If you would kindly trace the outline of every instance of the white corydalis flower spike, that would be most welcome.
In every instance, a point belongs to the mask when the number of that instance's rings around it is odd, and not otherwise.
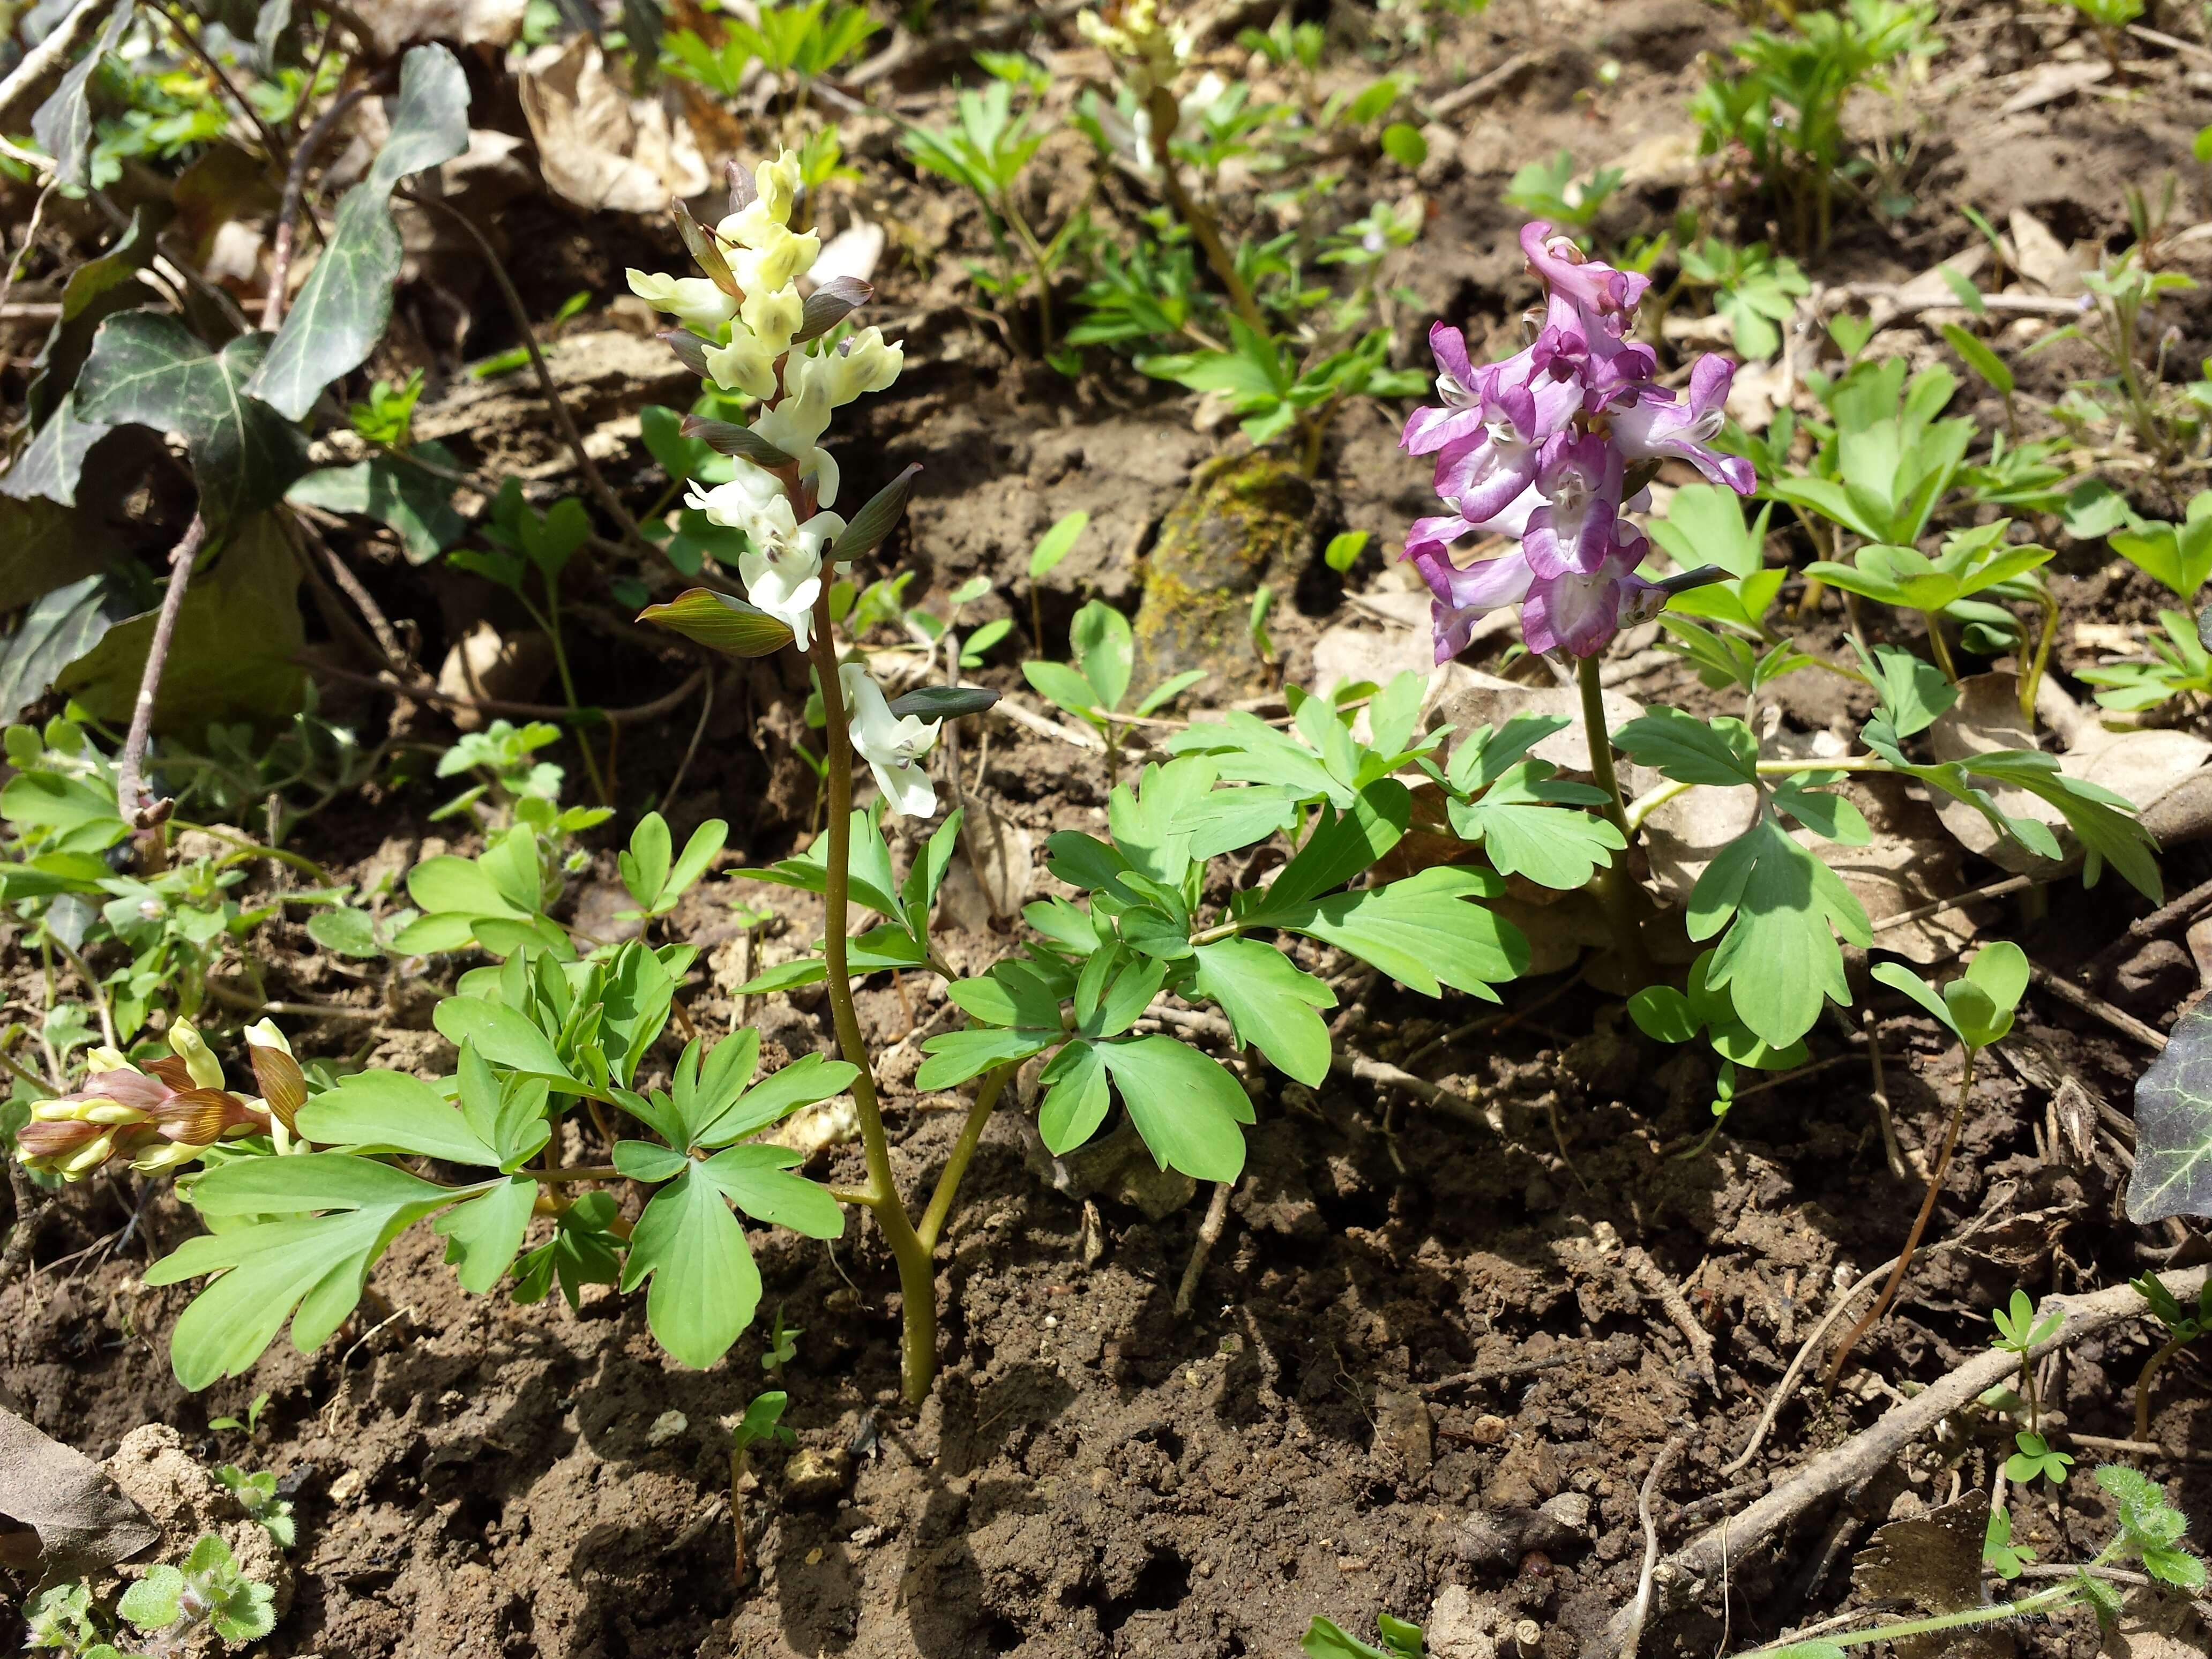
[[[890,811],[896,815],[929,817],[938,810],[933,784],[921,762],[938,741],[939,726],[914,716],[894,716],[879,687],[862,664],[845,664],[838,674],[846,702],[851,739],[855,750],[866,759]]]

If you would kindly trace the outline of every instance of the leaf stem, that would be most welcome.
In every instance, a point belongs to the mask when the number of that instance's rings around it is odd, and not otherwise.
[[[611,1181],[622,1178],[622,1172],[612,1165],[560,1168],[518,1170],[515,1174],[526,1175],[540,1182],[560,1183],[593,1181]]]
[[[1604,815],[1621,834],[1625,846],[1595,873],[1590,885],[1607,915],[1619,952],[1631,975],[1640,983],[1649,981],[1650,969],[1641,938],[1638,894],[1630,876],[1626,861],[1636,835],[1622,799],[1603,707],[1597,656],[1580,659],[1577,676],[1591,771],[1605,797]]]
[[[2153,1387],[2158,1372],[2185,1344],[2187,1339],[2176,1336],[2170,1340],[2150,1357],[2139,1376],[2135,1390],[2134,1437],[2137,1442],[2147,1442],[2149,1438]]]
[[[1006,1065],[988,1074],[981,1082],[960,1134],[941,1174],[916,1233],[924,1249],[933,1252],[939,1239],[958,1186],[970,1162],[987,1123],[1014,1068]]]
[[[826,985],[841,1054],[857,1071],[852,1086],[873,1202],[869,1204],[897,1266],[902,1298],[902,1395],[908,1406],[920,1406],[933,1381],[936,1342],[935,1285],[930,1251],[916,1234],[900,1198],[874,1085],[870,1058],[854,1004],[848,958],[848,927],[852,799],[852,753],[830,608],[830,584],[823,582],[816,602],[809,652],[821,694],[824,722],[828,842],[824,890],[824,948]]]
[[[137,831],[156,831],[167,815],[166,804],[155,803],[142,774],[162,676],[193,568],[208,536],[204,515],[197,512],[170,555],[170,580],[149,647],[125,743],[118,766],[118,804],[120,816]],[[165,860],[158,856],[149,861],[156,872]],[[161,836],[151,837],[157,846]]]

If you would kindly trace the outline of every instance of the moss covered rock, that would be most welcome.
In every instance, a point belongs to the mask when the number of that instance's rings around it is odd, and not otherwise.
[[[1146,567],[1141,602],[1134,623],[1133,696],[1179,672],[1202,668],[1214,678],[1208,695],[1216,699],[1261,690],[1271,683],[1249,639],[1248,623],[1253,595],[1264,581],[1273,587],[1279,603],[1285,601],[1311,554],[1316,500],[1313,487],[1293,466],[1265,453],[1217,457],[1197,468],[1182,498],[1168,514]]]

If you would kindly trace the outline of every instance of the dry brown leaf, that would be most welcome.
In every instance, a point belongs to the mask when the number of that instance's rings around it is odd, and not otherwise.
[[[461,46],[481,45],[504,48],[519,36],[527,8],[526,0],[377,0],[375,4],[363,7],[358,15],[367,22],[380,55],[395,57],[404,46],[416,42],[441,40]]]
[[[2000,117],[2023,112],[2070,95],[2107,79],[2113,71],[2108,61],[2049,62],[2033,71],[2023,84],[1998,107]]]
[[[437,690],[450,697],[509,702],[532,702],[553,671],[554,660],[550,640],[537,629],[504,636],[488,620],[478,623],[448,650],[437,678]],[[455,704],[448,711],[454,726],[465,732],[480,730],[488,722],[485,714],[466,704]]]
[[[1988,1492],[1978,1488],[1924,1515],[1891,1522],[1875,1530],[1868,1547],[1854,1559],[1853,1589],[1871,1601],[1904,1603],[1929,1616],[1951,1613],[1982,1604],[1982,1560],[1990,1507]],[[2000,1659],[2015,1650],[2009,1632],[1943,1632],[1898,1640],[1894,1646],[1900,1659]]]
[[[811,290],[836,277],[848,276],[863,283],[872,283],[886,245],[886,234],[881,225],[861,220],[827,240],[805,282]]]
[[[2022,276],[2047,293],[2057,295],[2072,295],[2083,292],[2082,264],[2045,225],[2023,209],[2014,209],[2008,221],[2011,262]]]
[[[672,198],[688,199],[704,192],[714,181],[686,120],[671,117],[659,100],[627,99],[606,74],[602,51],[588,34],[579,34],[564,49],[534,55],[518,79],[520,98],[547,185],[563,198],[586,210],[657,215]]]
[[[1035,842],[1028,830],[1012,821],[987,800],[970,794],[966,799],[958,848],[945,876],[940,898],[949,921],[966,931],[983,932],[993,923],[1018,915],[1027,899],[1034,867]]]
[[[122,1561],[159,1541],[161,1533],[138,1506],[125,1497],[90,1459],[49,1437],[22,1418],[0,1407],[0,1565],[52,1581],[79,1577]]]

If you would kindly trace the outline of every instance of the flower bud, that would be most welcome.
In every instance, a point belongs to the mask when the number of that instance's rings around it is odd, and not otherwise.
[[[658,310],[672,314],[694,332],[713,336],[736,314],[738,301],[721,290],[712,280],[702,277],[673,277],[630,268],[625,271],[630,291]]]
[[[746,329],[735,330],[728,344],[709,347],[703,353],[708,372],[718,387],[764,400],[774,397],[778,390],[774,368],[775,353],[768,350],[761,339]]]
[[[742,290],[747,295],[784,288],[811,269],[820,253],[820,239],[815,233],[795,234],[776,226],[763,239],[759,248],[741,251],[732,262],[733,273]]]
[[[307,1098],[305,1077],[284,1036],[266,1018],[245,1030],[252,1067],[264,1103],[288,1133],[296,1132],[296,1113]]]
[[[222,1090],[225,1081],[221,1066],[190,1020],[178,1019],[169,1033],[170,1046],[178,1057],[183,1060],[193,1083],[200,1088]]]

